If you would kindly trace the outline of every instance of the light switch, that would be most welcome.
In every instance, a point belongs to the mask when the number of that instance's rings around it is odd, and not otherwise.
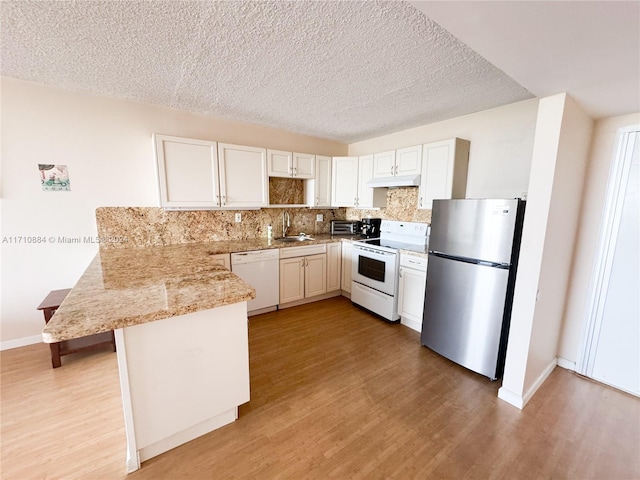
[[[318,222],[322,222],[323,220],[323,214],[317,214],[316,217],[316,221]]]
[[[241,213],[236,213],[235,216],[235,222],[237,223],[241,222]]]

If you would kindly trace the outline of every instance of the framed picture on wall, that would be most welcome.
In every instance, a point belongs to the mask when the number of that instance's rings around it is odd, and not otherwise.
[[[39,164],[39,168],[42,188],[45,191],[70,191],[70,182],[69,178],[68,167],[65,165]]]

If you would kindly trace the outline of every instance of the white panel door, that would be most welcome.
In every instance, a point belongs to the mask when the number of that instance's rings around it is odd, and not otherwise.
[[[327,258],[326,254],[320,254],[309,256],[304,258],[305,262],[305,289],[305,297],[307,298],[326,293],[327,289],[327,270],[326,268]]]
[[[269,149],[267,150],[268,168],[268,176],[275,177],[291,177],[293,174],[292,164],[293,166],[292,154],[291,152]]]
[[[426,272],[415,269],[400,266],[399,280],[398,313],[404,319],[409,319],[417,325],[422,323],[426,282]]]
[[[261,148],[224,144],[218,144],[220,185],[220,192],[223,207],[239,208],[262,207],[268,206],[268,179],[266,153],[266,149]]]
[[[280,262],[280,303],[283,304],[294,301],[304,299],[305,295],[305,270],[304,265],[305,261],[305,257],[295,257],[297,258],[281,259]]]
[[[309,204],[317,206],[322,206],[326,207],[331,206],[331,171],[332,161],[331,157],[317,155],[315,161],[315,180],[313,181],[314,185],[314,197]]]
[[[454,140],[431,143],[424,146],[422,175],[421,182],[419,189],[419,195],[421,202],[420,208],[432,209],[432,204],[434,199],[451,199],[454,165],[454,159],[453,150],[455,145]]]
[[[352,244],[348,242],[342,242],[342,261],[341,284],[341,289],[346,292],[351,292],[352,270],[351,266],[352,264]]]
[[[359,156],[358,171],[358,191],[357,208],[369,208],[374,207],[374,189],[366,186],[367,182],[373,178],[374,170],[374,155]]]
[[[209,208],[219,206],[218,199],[218,164],[216,142],[198,140],[154,134],[159,189],[161,206],[171,208]]]
[[[373,178],[389,177],[395,175],[396,163],[396,154],[395,150],[385,152],[377,153],[373,155],[373,170],[372,174]]]
[[[408,175],[421,175],[422,159],[422,145],[416,145],[418,146],[409,147],[397,150],[395,160],[396,163],[395,174],[399,176]]]
[[[328,292],[340,290],[341,286],[341,242],[336,242],[327,244],[327,284],[326,291]]]
[[[306,154],[300,153],[293,153],[293,177],[301,179],[313,179],[315,176],[315,155]]]
[[[333,157],[332,162],[332,199],[331,204],[335,207],[355,207],[358,195],[358,157]]]

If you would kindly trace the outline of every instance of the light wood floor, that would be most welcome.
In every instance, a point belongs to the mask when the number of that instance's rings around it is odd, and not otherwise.
[[[518,479],[636,479],[640,477],[640,401],[636,398],[582,378],[558,367],[522,412],[495,397],[499,385],[447,361],[419,344],[419,334],[405,327],[387,324],[353,307],[346,299],[338,298],[250,318],[251,401],[240,408],[240,420],[144,463],[141,471],[125,475],[125,438],[115,354],[107,352],[64,357],[62,368],[51,370],[47,346],[37,345],[2,352],[1,473],[2,480],[41,478],[118,479],[322,479],[495,478]]]

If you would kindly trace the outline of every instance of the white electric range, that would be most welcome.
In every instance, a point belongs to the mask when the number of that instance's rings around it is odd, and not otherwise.
[[[379,238],[356,241],[353,243],[352,264],[352,282],[351,301],[390,322],[396,322],[400,319],[397,309],[399,257],[399,249],[427,253],[430,226],[426,223],[406,222],[384,220],[381,223]]]

